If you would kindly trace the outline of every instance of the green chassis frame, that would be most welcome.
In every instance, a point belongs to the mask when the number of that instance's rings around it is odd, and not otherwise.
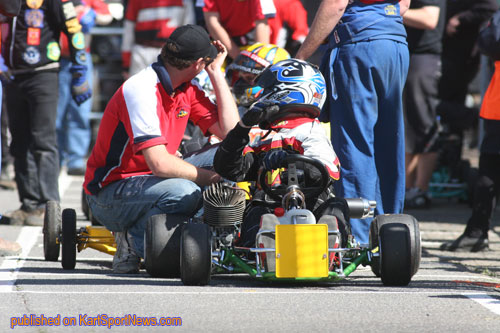
[[[338,249],[332,250],[335,252],[359,252],[359,255],[354,258],[344,269],[342,269],[343,263],[342,257],[340,261],[341,263],[339,272],[330,271],[328,277],[318,278],[277,278],[274,272],[261,272],[259,266],[258,259],[255,266],[254,266],[246,262],[236,254],[237,249],[226,247],[221,249],[219,257],[221,260],[216,265],[215,273],[248,273],[251,277],[264,280],[277,281],[339,281],[344,279],[357,269],[358,265],[369,265],[371,262],[371,258],[378,255],[378,247],[372,250],[367,248],[359,249],[361,248]],[[256,253],[261,252],[274,252],[274,249],[258,248],[252,248],[243,251]]]

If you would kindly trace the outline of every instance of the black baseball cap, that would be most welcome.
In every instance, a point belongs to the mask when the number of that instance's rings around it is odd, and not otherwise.
[[[212,60],[216,57],[218,52],[216,48],[212,43],[208,34],[205,29],[197,25],[188,24],[179,27],[175,29],[166,41],[174,44],[178,47],[179,51],[173,54],[177,57],[190,60],[196,60],[200,58],[210,57]]]

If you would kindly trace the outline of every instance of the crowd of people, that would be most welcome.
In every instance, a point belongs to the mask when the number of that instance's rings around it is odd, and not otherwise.
[[[441,250],[481,251],[488,248],[488,232],[500,185],[497,170],[500,147],[497,125],[500,117],[495,98],[496,71],[481,107],[465,105],[470,84],[479,71],[479,51],[497,62],[500,31],[496,31],[498,4],[496,0],[467,1],[451,0],[322,0],[313,11],[298,0],[192,0],[152,1],[129,0],[124,3],[122,46],[122,85],[107,103],[93,150],[88,157],[90,141],[89,115],[92,104],[92,54],[88,44],[92,26],[109,24],[113,19],[105,0],[19,0],[17,12],[3,10],[2,56],[6,66],[1,67],[11,141],[8,148],[14,160],[15,181],[22,207],[13,212],[3,212],[2,223],[17,225],[43,225],[44,204],[50,200],[59,201],[58,179],[61,168],[71,175],[85,175],[84,189],[93,216],[114,233],[118,245],[112,268],[118,273],[136,273],[144,253],[144,231],[149,217],[158,213],[192,216],[200,209],[202,187],[227,179],[240,180],[255,171],[249,151],[265,153],[264,162],[277,169],[289,153],[307,154],[324,161],[332,175],[332,189],[321,202],[328,203],[328,195],[349,198],[363,197],[377,202],[375,214],[402,213],[405,208],[429,208],[433,202],[430,187],[432,175],[439,163],[444,138],[457,137],[462,148],[465,129],[483,123],[477,121],[484,118],[485,132],[480,151],[479,174],[471,201],[474,210],[463,235],[452,243],[442,245]],[[286,87],[286,74],[277,80],[272,73],[284,71],[283,62],[289,71],[315,82],[315,97],[292,103],[273,95],[274,86],[265,87],[264,78],[281,83],[281,89],[292,95],[298,93]],[[188,130],[199,132],[203,142],[223,141],[209,156],[215,170],[183,157],[179,150]],[[371,219],[351,220],[350,231],[359,243],[367,243]],[[0,238],[0,254],[16,254],[19,247]],[[329,140],[315,134],[321,128],[319,121],[329,123]],[[293,131],[306,125],[315,128],[307,136]],[[325,148],[323,152],[305,143],[316,138]],[[277,143],[292,132],[295,145]],[[271,141],[258,145],[263,136]]]

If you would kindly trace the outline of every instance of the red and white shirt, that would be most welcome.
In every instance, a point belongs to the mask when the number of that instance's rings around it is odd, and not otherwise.
[[[146,46],[161,48],[173,31],[178,27],[187,24],[191,24],[195,22],[194,8],[191,1],[183,0],[129,0],[126,9],[122,45],[122,66],[127,69],[130,65],[130,59],[132,46],[136,44]]]
[[[241,36],[245,35],[255,28],[255,21],[276,16],[276,10],[272,1],[268,0],[205,0],[205,4],[203,10],[205,12],[215,12],[219,13],[220,21],[223,26],[231,37]]]
[[[132,176],[152,174],[141,151],[146,148],[158,145],[165,145],[167,150],[171,154],[175,154],[179,147],[189,120],[200,127],[203,132],[207,134],[209,128],[218,121],[217,107],[205,94],[203,90],[194,81],[184,84],[174,91],[169,87],[163,87],[155,70],[149,66],[126,81],[118,90],[110,100],[105,110],[101,121],[96,143],[87,164],[84,187],[88,194],[96,194],[101,188],[114,181],[127,178]]]

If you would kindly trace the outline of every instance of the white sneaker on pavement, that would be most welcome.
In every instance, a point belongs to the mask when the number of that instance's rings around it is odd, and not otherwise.
[[[116,243],[117,249],[113,259],[112,267],[114,273],[121,274],[135,274],[139,272],[140,264],[140,258],[137,254],[133,246],[133,240],[130,234],[126,232],[115,232],[114,235]]]

